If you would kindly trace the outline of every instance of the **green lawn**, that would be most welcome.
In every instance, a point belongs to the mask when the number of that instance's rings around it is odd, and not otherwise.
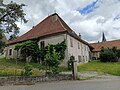
[[[78,72],[85,72],[94,71],[100,73],[110,74],[113,75],[120,76],[120,62],[108,62],[106,63],[98,61],[91,61],[91,62],[84,64],[78,66]]]
[[[17,63],[17,67],[16,64],[16,60],[10,59],[0,58],[0,76],[10,76],[15,75],[16,69],[17,71],[16,75],[21,75],[21,74],[24,69],[24,66],[27,64],[25,62],[19,61]],[[32,65],[33,69],[33,75],[40,75],[44,73],[38,70],[43,68],[43,66],[37,63],[30,63],[28,64]]]
[[[16,68],[16,60],[10,59],[0,58],[0,69],[12,68]],[[26,64],[26,63],[22,61],[18,61],[17,64],[17,68],[19,69],[23,69]],[[34,67],[32,68],[41,68],[39,67],[43,68],[42,67],[39,63],[31,63],[33,62],[29,63],[30,64]]]

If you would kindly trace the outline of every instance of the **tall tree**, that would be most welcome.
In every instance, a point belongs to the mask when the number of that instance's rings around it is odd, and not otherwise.
[[[18,36],[14,34],[12,34],[11,36],[10,34],[9,40],[15,40]]]
[[[3,3],[3,0],[0,0],[0,34],[4,33],[8,33],[11,32],[15,35],[17,35],[19,32],[19,28],[16,23],[16,22],[20,22],[20,20],[22,24],[22,22],[26,23],[27,21],[25,18],[25,14],[23,10],[23,6],[24,8],[25,4],[18,4],[12,1],[10,3],[6,4]],[[1,46],[1,42],[0,44]]]
[[[19,28],[16,23],[17,22],[21,21],[22,23],[22,20],[25,24],[27,21],[24,16],[25,16],[25,14],[23,10],[23,6],[25,6],[25,4],[20,4],[20,5],[12,1],[8,4],[4,4],[3,1],[4,0],[0,0],[0,28],[2,32],[8,32],[6,33],[13,32],[14,34],[18,34],[19,32]]]

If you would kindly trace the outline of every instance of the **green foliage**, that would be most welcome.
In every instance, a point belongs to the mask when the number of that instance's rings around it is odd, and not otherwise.
[[[73,55],[69,57],[71,58],[68,60],[68,69],[71,70],[72,68],[72,61],[76,59],[75,58]]]
[[[117,60],[116,59],[116,55],[113,51],[108,49],[104,49],[104,51],[100,53],[100,61],[105,62],[109,62]]]
[[[32,75],[32,67],[33,69],[32,65],[31,65],[27,63],[24,68],[25,70],[25,71],[23,75],[28,76]]]
[[[2,32],[0,32],[0,41],[3,37]]]
[[[9,40],[15,40],[18,36],[14,34],[12,34],[9,38]]]
[[[0,70],[0,76],[16,76],[14,75],[20,76],[21,75],[21,71],[23,70],[17,70],[16,74],[15,75],[15,70],[11,69],[3,69],[5,70]]]
[[[50,52],[51,54],[54,49],[55,49],[56,52],[59,53],[59,57],[60,59],[58,60],[63,60],[65,57],[65,51],[67,47],[66,42],[65,44],[65,40],[63,41],[62,42],[55,45],[50,44],[44,48],[40,50],[40,56],[43,60],[44,59],[46,54],[48,51],[48,47],[49,45]]]
[[[48,66],[50,67],[54,66],[56,67],[60,64],[60,60],[61,61],[64,59],[65,55],[66,45],[65,40],[62,42],[55,45],[51,45],[53,44],[46,46],[44,49],[43,47],[40,51],[37,41],[33,40],[35,41],[30,40],[28,41],[16,44],[15,49],[15,50],[19,50],[19,48],[22,52],[20,53],[23,54],[25,56],[32,56],[32,60],[34,60],[34,62],[37,62],[37,58],[39,58],[44,61],[46,60]]]
[[[18,4],[12,1],[10,3],[6,4],[3,3],[3,0],[1,0],[0,3],[0,31],[10,33],[8,32],[13,32],[14,34],[18,34],[19,32],[19,28],[17,26],[16,22],[22,21],[21,22],[23,21],[25,24],[27,21],[24,16],[25,16],[25,14],[23,10],[23,6],[24,8],[25,4]]]
[[[117,52],[117,57],[120,58],[120,49],[118,49]]]
[[[23,76],[25,71],[24,68],[26,65],[26,63],[22,61],[18,61],[17,64],[17,70],[16,67],[16,61],[12,59],[10,59],[0,58],[0,76],[12,76],[17,75],[18,76],[22,75]],[[36,76],[37,74],[37,76],[42,75],[44,74],[43,69],[44,71],[44,66],[38,63],[35,63],[31,62],[28,64],[32,65],[33,69],[32,71],[32,75]],[[16,75],[15,73],[16,71]]]
[[[3,3],[3,0],[0,0],[0,50],[1,52],[4,46],[4,44],[3,44],[1,39],[2,39],[1,35],[3,34],[1,33],[7,33],[11,32],[14,34],[12,35],[17,35],[19,32],[19,28],[16,23],[17,22],[21,21],[22,22],[26,23],[27,21],[24,16],[25,16],[25,14],[23,10],[23,7],[26,5],[22,4],[18,4],[12,1],[10,3],[6,4]]]
[[[70,60],[68,60],[68,69],[71,70],[72,69],[72,65],[71,67],[72,64],[72,61]]]
[[[25,55],[26,56],[32,56],[32,59],[35,61],[33,62],[38,62],[36,61],[39,54],[39,49],[40,51],[38,44],[36,40],[33,41],[31,40],[28,41],[16,44],[15,49],[15,50],[19,50],[20,49],[21,50],[21,54]]]
[[[60,58],[60,60],[63,60],[65,56],[65,51],[67,47],[66,42],[65,44],[65,39],[64,41],[55,45],[54,46],[57,53],[58,51]]]
[[[58,65],[60,64],[60,60],[59,53],[58,54],[54,48],[53,47],[53,51],[49,50],[51,49],[49,44],[48,46],[48,50],[45,56],[45,61],[47,66],[49,66],[49,69],[52,69],[52,73],[58,73],[56,71],[57,69],[58,71]],[[55,71],[55,72],[54,72],[54,71]]]
[[[1,54],[5,46],[5,43],[1,41],[0,42],[0,52]]]
[[[56,67],[52,67],[51,71],[52,71],[53,74],[59,74],[61,72],[60,69],[61,68]]]
[[[115,47],[111,48],[112,49],[108,48],[106,49],[102,48],[100,55],[100,61],[105,62],[114,62],[118,61],[118,60],[120,56],[120,50],[116,50],[118,49]]]

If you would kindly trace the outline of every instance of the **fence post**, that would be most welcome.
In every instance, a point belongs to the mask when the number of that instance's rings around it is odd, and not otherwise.
[[[73,80],[76,80],[77,78],[77,61],[73,60],[72,61],[72,70]]]

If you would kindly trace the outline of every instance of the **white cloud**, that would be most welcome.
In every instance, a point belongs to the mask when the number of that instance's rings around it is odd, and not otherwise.
[[[120,15],[120,9],[119,11],[120,5],[120,1],[118,0],[98,0],[97,5],[98,6],[100,6],[92,12],[86,15],[81,15],[79,12],[80,9],[82,9],[93,2],[97,0],[70,0],[72,1],[66,0],[12,0],[14,1],[20,3],[24,3],[28,6],[24,7],[25,14],[26,12],[26,18],[30,21],[26,24],[22,24],[18,23],[21,29],[20,34],[21,35],[26,32],[32,28],[32,26],[37,24],[46,17],[56,11],[70,27],[78,33],[81,33],[82,37],[83,38],[90,42],[92,41],[96,41],[101,40],[101,35],[104,30],[107,40],[120,39],[120,34],[119,36],[120,30],[120,19],[116,20],[113,19],[118,15]],[[6,2],[10,2],[11,0],[3,0]]]

